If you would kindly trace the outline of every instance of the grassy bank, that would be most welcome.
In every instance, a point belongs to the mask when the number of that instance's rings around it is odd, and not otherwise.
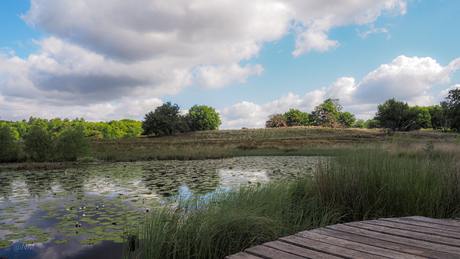
[[[394,150],[379,148],[357,148],[337,151],[337,156],[320,168],[314,177],[305,177],[289,182],[273,183],[263,186],[253,186],[214,195],[204,203],[201,197],[195,197],[180,201],[174,211],[167,209],[157,209],[137,235],[141,237],[140,247],[135,256],[142,258],[221,258],[228,254],[239,252],[246,248],[301,231],[320,227],[341,222],[370,219],[381,217],[395,217],[417,215],[438,218],[450,218],[458,216],[460,211],[460,156],[459,147],[455,150],[436,147],[430,142],[421,148],[414,144],[406,145],[406,149]]]
[[[335,155],[337,151],[346,148],[364,147],[400,143],[402,147],[412,146],[419,144],[424,145],[428,141],[432,141],[438,144],[451,144],[459,140],[458,134],[445,134],[438,131],[422,131],[405,133],[399,132],[389,138],[380,130],[340,129],[306,127],[292,128],[265,129],[206,131],[155,138],[104,139],[92,141],[92,156],[98,159],[110,161],[161,160],[206,159],[258,155]]]

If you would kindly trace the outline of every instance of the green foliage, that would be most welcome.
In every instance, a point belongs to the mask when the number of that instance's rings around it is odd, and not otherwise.
[[[456,131],[460,131],[460,88],[450,90],[448,95],[446,98],[446,104],[448,112],[448,116],[450,123],[450,127],[451,129]]]
[[[199,106],[195,104],[189,111],[185,118],[189,127],[191,131],[215,130],[222,124],[220,118],[219,113],[216,112],[214,108],[203,105]]]
[[[325,100],[322,104],[316,106],[314,111],[312,111],[311,116],[314,123],[319,126],[323,125],[332,126],[337,123],[338,119],[338,116],[342,109],[342,107],[339,103],[339,99],[332,99],[330,98]]]
[[[365,122],[365,128],[369,129],[373,129],[378,128],[380,127],[379,123],[380,122],[375,119],[370,119]]]
[[[360,129],[366,128],[366,125],[364,120],[360,119],[358,119],[353,125],[354,128],[362,128]]]
[[[341,112],[338,114],[338,118],[337,122],[346,127],[350,127],[355,123],[356,119],[354,115],[348,112]]]
[[[265,126],[267,128],[285,127],[287,126],[286,120],[283,116],[282,114],[272,114],[274,115],[270,115],[268,120],[266,121]]]
[[[411,126],[412,122],[409,116],[409,111],[410,109],[408,104],[401,101],[397,101],[394,99],[389,99],[383,104],[378,105],[378,110],[374,119],[376,119],[382,128],[388,128],[391,132],[400,131],[405,131]]]
[[[29,156],[32,160],[37,161],[45,161],[50,159],[53,153],[54,146],[52,134],[46,131],[46,129],[44,125],[38,123],[33,126],[31,130],[26,137],[24,150]]]
[[[436,106],[431,106],[427,107],[430,114],[431,120],[431,125],[433,129],[441,129],[447,126],[447,114],[446,109],[444,109],[439,105],[434,105]]]
[[[16,143],[14,133],[10,126],[5,123],[1,123],[0,126],[0,162],[13,162],[18,160],[19,156],[19,148]]]
[[[288,112],[284,113],[283,117],[286,121],[286,125],[289,126],[308,126],[309,124],[309,114],[307,113],[301,112],[300,110],[296,109],[290,109]]]
[[[176,104],[173,105],[169,102],[168,102],[156,108],[154,112],[150,112],[146,114],[143,121],[142,120],[143,135],[147,135],[162,136],[175,134],[180,133],[187,132],[187,124],[184,118],[180,116],[179,111],[180,107]]]
[[[83,125],[77,125],[62,133],[60,137],[58,138],[56,146],[56,155],[59,156],[60,160],[71,161],[75,161],[79,157],[83,156],[89,153],[90,147],[90,143],[85,137],[85,130]]]

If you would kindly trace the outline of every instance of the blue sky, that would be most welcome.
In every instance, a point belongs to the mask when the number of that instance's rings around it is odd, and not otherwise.
[[[64,0],[1,0],[0,8],[0,118],[8,120],[21,120],[32,116],[46,118],[69,118],[82,117],[90,121],[105,121],[127,118],[141,120],[145,114],[167,101],[179,104],[184,111],[196,104],[212,106],[219,111],[223,123],[220,129],[241,128],[261,128],[270,114],[286,112],[290,107],[311,113],[315,106],[328,98],[338,98],[344,109],[363,119],[373,118],[377,105],[391,98],[422,106],[437,104],[447,95],[448,90],[460,87],[460,38],[459,27],[460,2],[456,0],[360,0],[352,1],[330,0],[317,1],[251,0],[221,0],[217,1],[189,0],[138,0],[132,1],[112,0],[110,7],[102,0],[82,0],[77,2]]]

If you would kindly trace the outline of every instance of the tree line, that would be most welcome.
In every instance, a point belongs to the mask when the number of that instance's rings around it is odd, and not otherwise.
[[[360,119],[356,120],[355,115],[348,112],[342,112],[342,107],[339,103],[339,99],[328,99],[318,106],[310,113],[303,112],[296,109],[291,109],[283,114],[282,113],[270,115],[265,125],[268,128],[275,127],[306,126],[344,127],[367,128],[383,128],[387,129],[389,134],[399,131],[407,131],[432,128],[438,130],[460,132],[460,87],[449,91],[448,96],[438,105],[425,107],[415,106],[411,107],[406,102],[398,101],[393,98],[386,101],[382,104],[378,105],[376,114],[374,118],[366,121]]]
[[[310,113],[303,112],[297,109],[291,109],[283,114],[282,113],[270,115],[265,124],[267,128],[277,127],[304,126],[322,126],[335,128],[340,127],[364,127],[364,124],[359,126],[354,115],[348,112],[342,112],[343,107],[339,103],[339,99],[333,99],[329,98],[319,105]]]
[[[194,131],[217,129],[221,122],[219,114],[212,107],[194,105],[186,115],[180,115],[179,105],[168,102],[146,114],[143,122],[128,119],[106,122],[88,122],[81,118],[77,118],[73,120],[56,118],[50,120],[32,117],[27,120],[23,120],[19,122],[0,121],[0,162],[13,162],[28,159],[32,161],[72,161],[89,153],[90,146],[89,138],[95,139],[106,138],[111,139],[137,137],[142,135],[153,136],[161,136]],[[19,141],[23,142],[23,145],[19,145]],[[19,156],[23,152],[26,156]]]

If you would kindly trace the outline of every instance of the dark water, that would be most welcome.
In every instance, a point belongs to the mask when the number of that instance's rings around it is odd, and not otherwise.
[[[161,161],[126,163],[95,164],[54,171],[0,171],[0,257],[17,258],[119,258],[128,253],[123,250],[123,243],[130,229],[141,227],[143,222],[148,220],[152,208],[163,205],[165,201],[196,194],[210,194],[216,191],[242,184],[259,184],[274,180],[298,177],[301,173],[310,172],[316,167],[318,159],[314,157],[252,157],[215,160],[189,161]]]

